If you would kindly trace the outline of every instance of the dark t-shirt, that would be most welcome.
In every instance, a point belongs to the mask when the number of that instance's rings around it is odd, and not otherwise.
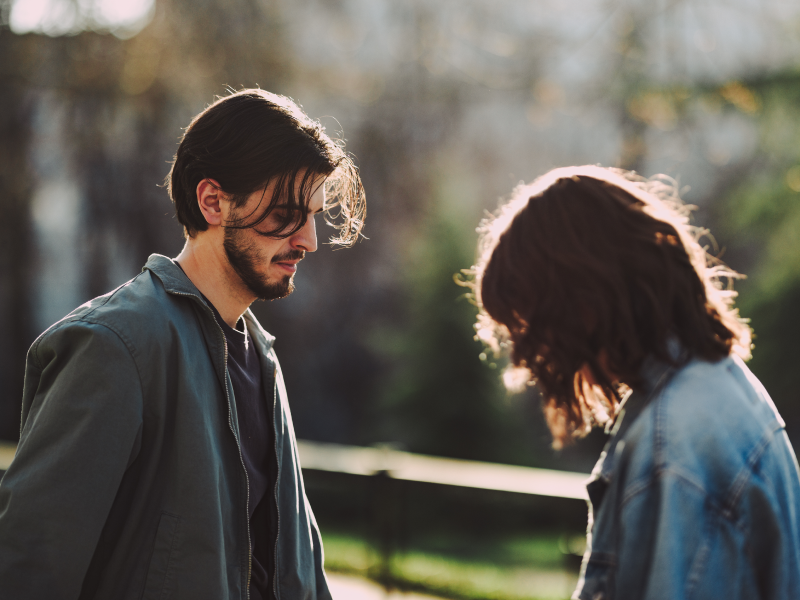
[[[272,539],[269,529],[270,513],[269,475],[272,471],[269,461],[273,442],[271,397],[266,397],[259,356],[241,317],[237,323],[237,329],[229,327],[215,307],[203,296],[223,331],[228,349],[228,372],[231,379],[239,427],[242,457],[249,482],[249,497],[248,501],[252,560],[250,587],[250,600],[267,600],[269,596],[268,568]]]
[[[270,446],[272,442],[271,428],[272,420],[265,397],[260,360],[243,320],[239,320],[236,329],[231,328],[222,318],[214,306],[209,303],[223,331],[228,345],[228,370],[232,384],[238,418],[242,455],[249,482],[249,504],[250,538],[252,550],[252,566],[250,590],[250,600],[266,600],[268,596],[268,564],[270,537],[257,526],[264,520],[255,516],[256,510],[267,510],[268,506],[261,507],[262,500],[266,506],[269,502],[269,470]]]

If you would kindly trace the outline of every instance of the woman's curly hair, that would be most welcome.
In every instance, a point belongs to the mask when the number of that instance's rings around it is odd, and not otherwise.
[[[557,448],[573,437],[585,434],[595,425],[612,422],[624,388],[642,386],[641,371],[648,356],[675,365],[694,356],[714,362],[734,352],[748,359],[752,334],[733,307],[732,280],[740,276],[706,253],[696,240],[709,232],[689,226],[688,207],[681,203],[673,181],[663,177],[647,181],[629,172],[592,166],[555,169],[529,185],[519,186],[497,213],[481,222],[478,263],[471,269],[471,285],[480,310],[476,335],[497,353],[509,348],[512,363],[504,378],[537,384],[543,395],[545,414]],[[670,339],[677,340],[684,351],[677,360],[669,348]],[[586,366],[593,377],[587,381]]]

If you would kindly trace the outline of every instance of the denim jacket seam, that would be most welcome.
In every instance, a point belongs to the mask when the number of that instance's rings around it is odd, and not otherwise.
[[[735,521],[735,507],[752,472],[752,468],[762,453],[772,435],[764,436],[748,455],[746,464],[737,475],[726,496],[721,503],[716,502],[703,485],[675,466],[667,466],[665,449],[666,431],[666,419],[663,400],[669,391],[666,386],[655,400],[659,400],[654,407],[654,439],[653,443],[655,472],[657,478],[666,472],[670,472],[699,489],[725,520]]]
[[[665,455],[666,423],[666,419],[663,400],[666,395],[666,388],[664,388],[658,396],[653,399],[654,404],[653,409],[653,425],[654,429],[653,450],[654,451],[653,460],[656,472],[665,467],[666,461]]]
[[[635,497],[643,492],[668,473],[673,475],[684,482],[699,490],[706,498],[711,497],[703,485],[681,469],[674,467],[661,467],[655,469],[652,475],[627,486],[623,493],[620,505],[623,509],[627,503]]]
[[[763,436],[748,454],[745,463],[739,471],[730,487],[725,499],[723,515],[729,520],[733,521],[736,507],[748,483],[752,478],[754,468],[763,455],[766,449],[771,443],[774,437],[774,430],[771,430]]]
[[[697,489],[706,496],[709,496],[709,493],[702,481],[695,478],[689,473],[677,466],[671,466],[662,468],[658,473],[659,476],[664,473],[669,473],[675,476],[684,482],[689,484]]]
[[[772,486],[773,482],[772,473],[768,470],[759,469],[757,474],[768,483]],[[784,429],[781,427],[776,430],[772,430],[767,446],[771,446],[776,442],[775,434]],[[756,476],[755,463],[752,470],[752,474]],[[759,455],[759,462],[763,456],[763,452],[761,457]]]
[[[622,495],[622,498],[619,507],[624,508],[628,502],[649,488],[654,482],[657,476],[655,477],[651,475],[645,479],[636,482],[626,487]]]
[[[708,519],[705,524],[704,535],[696,552],[692,559],[691,566],[687,574],[685,585],[685,592],[687,600],[693,596],[702,578],[708,563],[708,559],[711,552],[711,546],[710,542],[714,529],[719,527],[719,523],[717,519]],[[712,500],[711,507],[718,517],[725,518],[720,511],[720,507]]]

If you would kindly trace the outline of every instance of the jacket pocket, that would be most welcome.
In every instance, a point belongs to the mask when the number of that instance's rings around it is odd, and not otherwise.
[[[172,595],[174,563],[177,557],[178,552],[181,517],[164,512],[160,519],[143,593],[142,600],[168,600]]]

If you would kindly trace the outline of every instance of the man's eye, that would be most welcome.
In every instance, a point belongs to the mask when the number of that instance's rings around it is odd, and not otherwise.
[[[293,227],[299,223],[302,218],[302,210],[290,208],[279,208],[274,210],[270,216],[273,220],[274,225],[283,229]]]

